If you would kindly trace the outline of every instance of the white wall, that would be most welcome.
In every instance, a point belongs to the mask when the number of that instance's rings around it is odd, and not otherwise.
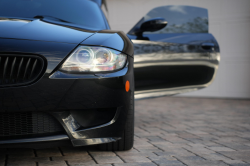
[[[122,30],[127,33],[147,12],[156,7],[166,5],[186,5],[207,8],[209,13],[209,30],[215,37],[220,45],[221,53],[221,61],[216,79],[210,87],[199,91],[183,94],[182,96],[218,97],[241,98],[250,98],[250,0],[107,0],[109,12],[109,20],[112,30]]]

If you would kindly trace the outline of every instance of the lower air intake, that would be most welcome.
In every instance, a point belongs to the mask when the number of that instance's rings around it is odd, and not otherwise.
[[[12,113],[0,113],[0,136],[1,140],[3,138],[15,136],[40,135],[51,135],[56,133],[60,133],[64,132],[64,130],[60,123],[52,116],[50,114],[43,112],[16,112]]]

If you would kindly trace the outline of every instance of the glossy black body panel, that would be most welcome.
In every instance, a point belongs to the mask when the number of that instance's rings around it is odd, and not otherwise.
[[[8,19],[10,20],[4,20],[0,21],[0,38],[21,39],[30,40],[41,41],[56,42],[71,43],[78,44],[88,37],[92,35],[96,31],[90,31],[82,29],[72,26],[71,27],[66,25],[62,23],[58,24],[52,22],[54,21],[47,22],[42,20],[37,19],[33,20]]]
[[[47,59],[47,68],[45,74],[50,74],[65,57],[79,44],[60,43],[54,42],[36,41],[28,40],[12,39],[8,39],[0,38],[0,53],[24,54],[30,54],[39,55]]]
[[[168,33],[164,34],[144,34],[143,37],[146,40],[138,40],[136,35],[128,35],[134,44],[134,60],[135,82],[135,98],[138,99],[168,95],[172,95],[195,90],[206,87],[213,81],[217,71],[220,59],[220,50],[217,42],[213,35],[206,33]]]
[[[99,5],[93,1],[87,0],[81,1],[83,0],[74,0],[73,2],[68,0],[52,0],[54,1],[46,0],[27,1],[13,0],[0,0],[0,14],[1,18],[33,18],[45,20],[49,22],[54,21],[61,23],[68,24],[76,25],[86,29],[94,30],[98,30],[107,29],[108,27],[105,22],[102,11]]]
[[[135,79],[135,98],[139,99],[169,95],[174,95],[180,93],[188,92],[204,88],[211,84],[215,77],[218,67],[220,59],[220,51],[219,46],[216,40],[212,35],[208,33],[208,10],[204,8],[189,6],[175,5],[173,6],[160,6],[150,10],[127,34],[134,44],[135,53],[134,57]],[[161,18],[167,21],[168,25],[156,31],[147,30],[141,34],[136,32],[142,27],[143,23],[157,18]]]

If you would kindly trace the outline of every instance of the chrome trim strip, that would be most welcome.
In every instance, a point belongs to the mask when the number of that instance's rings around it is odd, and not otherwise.
[[[206,85],[202,85],[198,86],[191,86],[175,88],[168,88],[164,89],[152,90],[139,91],[135,92],[135,100],[145,99],[148,98],[152,98],[166,96],[176,95],[177,94],[191,92],[196,90],[201,89],[206,87]]]
[[[52,141],[67,140],[69,140],[69,137],[66,135],[56,135],[54,136],[50,136],[42,137],[32,138],[18,139],[4,140],[0,140],[0,144],[5,144],[20,143],[28,143],[37,142]]]
[[[218,64],[207,61],[202,61],[196,60],[198,61],[189,61],[181,62],[175,61],[169,62],[171,61],[167,62],[161,62],[143,63],[144,64],[139,63],[135,63],[134,66],[136,68],[144,67],[153,66],[183,66],[181,65],[190,66],[201,66],[201,65],[217,69],[218,68]]]

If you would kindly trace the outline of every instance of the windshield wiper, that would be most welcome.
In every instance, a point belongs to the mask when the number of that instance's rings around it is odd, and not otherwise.
[[[58,18],[53,16],[43,15],[37,15],[34,17],[33,18],[41,19],[48,18],[52,18],[59,21],[67,23],[71,23],[71,22]]]

